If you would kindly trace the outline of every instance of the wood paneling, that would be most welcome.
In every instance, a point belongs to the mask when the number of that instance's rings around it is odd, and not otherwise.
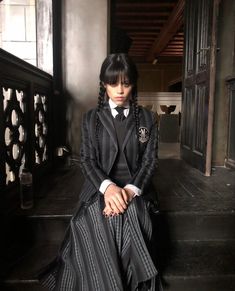
[[[129,53],[136,62],[152,62],[156,59],[160,59],[167,56],[171,58],[183,57],[183,44],[184,40],[183,29],[183,22],[184,0],[166,0],[168,1],[158,0],[144,2],[140,0],[126,0],[128,1],[120,0],[116,0],[116,3],[114,11],[114,26],[121,29],[129,36],[132,41],[130,48]],[[144,43],[145,46],[140,48],[139,43]],[[148,38],[148,43],[144,42]]]
[[[215,66],[216,36],[216,28],[218,0],[198,0],[200,1],[186,0],[185,23],[185,60],[184,83],[183,106],[182,141],[181,139],[182,157],[193,166],[197,168],[207,175],[211,174],[211,156],[213,120],[213,107],[215,80]]]

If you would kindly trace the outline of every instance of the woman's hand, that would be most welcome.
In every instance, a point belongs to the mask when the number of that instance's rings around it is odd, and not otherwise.
[[[128,199],[128,203],[130,203],[134,197],[135,195],[135,194],[132,190],[127,187],[124,188],[124,189],[127,195]]]
[[[103,214],[107,216],[111,216],[116,215],[123,213],[127,208],[128,201],[128,197],[127,192],[123,189],[114,184],[110,184],[107,188],[104,194],[105,207],[103,211]]]

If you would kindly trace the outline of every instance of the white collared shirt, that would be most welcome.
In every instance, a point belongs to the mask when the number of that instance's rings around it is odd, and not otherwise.
[[[115,118],[118,113],[118,112],[115,108],[118,106],[110,99],[108,100],[111,111],[112,116]],[[126,107],[125,108],[123,112],[123,113],[126,118],[129,114],[130,107],[129,103],[125,105],[122,107]]]
[[[116,184],[109,179],[105,179],[101,184],[99,190],[102,194],[104,194],[107,188],[110,184],[114,184],[114,185]],[[135,193],[134,196],[138,196],[141,195],[141,189],[132,184],[127,184],[124,188],[125,190],[125,188],[129,189]],[[112,116],[115,118],[115,117],[118,113],[119,112],[114,108],[118,106],[110,99],[109,100],[109,104],[111,111]],[[126,118],[128,115],[130,110],[130,106],[129,103],[123,106],[126,108],[123,112]]]

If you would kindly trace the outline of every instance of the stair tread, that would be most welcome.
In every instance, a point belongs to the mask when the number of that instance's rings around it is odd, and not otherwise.
[[[235,289],[235,276],[234,274],[230,275],[220,275],[216,274],[218,275],[195,276],[164,276],[163,279],[163,284],[164,290],[175,291],[183,291],[181,290],[188,291],[223,291],[234,291]]]
[[[175,241],[169,252],[167,247],[161,248],[160,246],[159,254],[160,268],[163,272],[164,276],[191,276],[212,275],[235,275],[235,267],[234,263],[235,253],[235,240],[230,241],[197,242],[181,241]],[[12,270],[7,279],[7,281],[34,280],[39,271],[54,259],[59,249],[59,244],[40,244],[33,247],[27,254]]]
[[[213,215],[217,213],[222,215],[227,214],[235,215],[235,198],[234,194],[235,188],[235,172],[225,168],[215,168],[211,176],[207,177],[203,176],[199,171],[191,167],[181,160],[159,160],[159,167],[153,179],[154,183],[156,187],[157,197],[152,197],[158,199],[160,203],[160,210],[163,212],[177,214],[204,214]],[[56,173],[46,183],[42,183],[39,194],[43,198],[37,198],[34,209],[25,211],[19,210],[18,214],[34,217],[71,217],[77,207],[79,199],[79,195],[84,179],[80,168],[77,165]]]
[[[59,250],[60,244],[56,243],[54,244],[42,244],[36,245],[30,249],[24,257],[13,267],[6,280],[6,282],[29,281],[37,281],[37,274],[38,276],[40,270],[49,264],[56,256]]]
[[[174,291],[183,290],[197,291],[220,290],[226,291],[235,290],[235,267],[234,263],[235,255],[235,240],[216,240],[217,236],[224,238],[218,233],[226,230],[226,238],[235,238],[232,229],[235,222],[235,172],[224,168],[216,168],[210,178],[206,177],[196,170],[181,161],[159,160],[160,166],[154,178],[160,204],[160,215],[156,217],[170,217],[162,227],[166,229],[169,224],[178,232],[183,231],[190,234],[182,237],[195,240],[185,240],[171,241],[177,237],[169,238],[171,246],[167,245],[168,237],[164,237],[157,250],[159,254],[155,257],[159,260],[159,270],[163,272],[164,278],[172,283]],[[20,210],[17,214],[34,220],[38,224],[36,230],[43,232],[46,228],[44,224],[48,223],[47,219],[54,219],[56,223],[60,219],[68,221],[76,209],[83,180],[81,171],[77,166],[53,176],[48,185],[42,185],[41,192],[41,197],[37,198],[34,209],[24,211]],[[56,256],[60,243],[43,243],[42,239],[40,244],[35,245],[19,263],[14,267],[6,280],[7,284],[37,283],[37,273]],[[223,219],[219,229],[211,230],[211,235],[206,236],[208,227],[219,222],[221,216]],[[62,222],[56,237],[60,239],[66,226],[66,222]],[[156,232],[156,237],[163,232],[154,225]],[[198,232],[202,232],[201,236],[195,234],[196,227]],[[205,240],[196,241],[197,236],[202,240],[204,235]],[[207,240],[210,236],[215,240]],[[205,289],[210,285],[213,289]],[[53,221],[52,225],[48,229],[53,229]],[[226,286],[225,290],[220,286]],[[159,225],[161,229],[161,218]]]
[[[41,184],[36,198],[35,199],[35,204],[33,208],[28,210],[24,210],[18,209],[17,215],[23,216],[27,216],[33,218],[68,218],[72,216],[78,205],[79,195],[84,179],[81,170],[78,166],[74,166],[70,168],[62,169],[54,173],[46,182]]]
[[[184,275],[188,276],[211,275],[218,275],[235,274],[235,267],[234,263],[235,255],[235,240],[226,240],[216,241],[173,241],[167,248],[166,244],[163,246],[159,246],[158,254],[156,255],[160,262],[159,263],[160,267],[166,275]]]

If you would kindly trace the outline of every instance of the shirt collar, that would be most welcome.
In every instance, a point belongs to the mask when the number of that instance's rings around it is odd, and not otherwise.
[[[111,109],[116,109],[114,108],[118,106],[109,98],[109,102],[108,100],[109,104],[109,105]],[[130,106],[128,102],[124,107],[127,109],[129,109]]]

